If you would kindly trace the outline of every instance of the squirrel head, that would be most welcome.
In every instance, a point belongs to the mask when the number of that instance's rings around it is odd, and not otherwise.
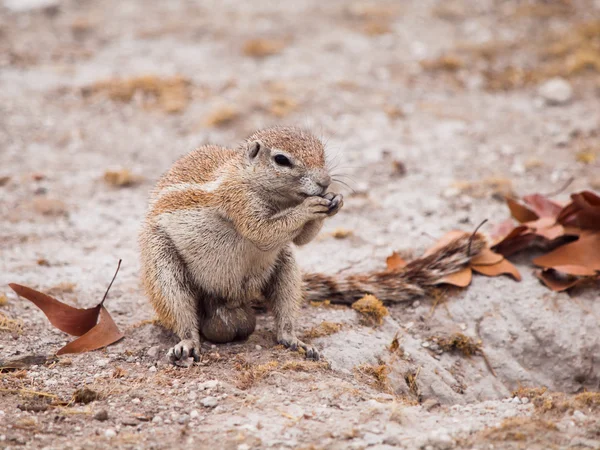
[[[287,203],[297,203],[309,196],[319,196],[325,194],[331,182],[331,178],[326,167],[324,144],[311,133],[303,129],[292,127],[275,127],[257,131],[242,144],[247,156],[248,168],[254,183],[270,196],[274,196]]]

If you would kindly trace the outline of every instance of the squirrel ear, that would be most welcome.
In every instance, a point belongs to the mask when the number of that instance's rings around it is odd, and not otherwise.
[[[248,155],[250,160],[254,159],[258,154],[263,147],[263,145],[260,141],[256,140],[257,141],[252,141],[248,146]]]

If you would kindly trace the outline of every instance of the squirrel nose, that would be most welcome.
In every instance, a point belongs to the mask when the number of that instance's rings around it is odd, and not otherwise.
[[[319,186],[323,188],[323,192],[324,191],[328,188],[331,183],[331,177],[327,174],[326,174],[317,179],[316,182]]]

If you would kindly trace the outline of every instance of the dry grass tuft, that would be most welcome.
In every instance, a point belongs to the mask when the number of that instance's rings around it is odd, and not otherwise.
[[[386,393],[393,393],[393,390],[390,384],[388,377],[390,370],[388,366],[384,364],[377,365],[363,364],[355,368],[355,370],[358,374],[369,378],[369,384],[376,389]]]
[[[132,186],[139,183],[143,180],[143,176],[134,174],[127,169],[121,169],[119,170],[107,170],[104,174],[103,178],[106,183],[113,186],[122,187]]]
[[[278,362],[274,361],[258,365],[253,365],[242,358],[240,358],[235,364],[235,368],[241,372],[237,383],[237,387],[242,390],[248,389],[261,380],[271,372],[278,368],[279,364]]]
[[[277,117],[284,117],[291,113],[297,108],[298,104],[293,98],[286,96],[282,95],[278,95],[273,98],[270,105],[269,110],[270,113]]]
[[[330,234],[336,239],[345,239],[353,235],[353,231],[348,229],[341,228],[337,228]]]
[[[314,361],[301,360],[297,361],[290,361],[286,362],[281,366],[281,370],[285,370],[301,372],[313,372],[320,369],[329,370],[330,366],[328,362],[324,361]]]
[[[87,404],[98,399],[100,395],[96,392],[86,387],[84,387],[75,391],[72,396],[72,402],[76,403],[80,403]]]
[[[543,413],[554,413],[563,414],[567,412],[571,412],[577,409],[591,409],[595,411],[600,408],[600,392],[583,392],[576,395],[572,396],[561,393],[546,393],[536,397],[534,397],[532,401],[538,412]]]
[[[446,55],[443,55],[436,59],[424,60],[420,62],[421,65],[424,70],[434,72],[444,71],[449,72],[455,72],[459,70],[465,66],[465,62],[460,58],[457,55],[450,54]]]
[[[343,323],[339,323],[324,321],[318,325],[306,331],[303,335],[303,339],[308,340],[319,338],[327,336],[334,334],[338,332],[342,329],[344,325]]]
[[[420,366],[414,372],[412,371],[407,372],[404,376],[405,381],[410,391],[415,398],[420,402],[421,396],[420,390],[417,383],[418,376],[420,372]]]
[[[235,107],[228,105],[224,105],[219,107],[213,111],[205,118],[204,123],[205,125],[213,127],[219,127],[227,125],[231,123],[237,119],[240,115],[239,111]]]
[[[361,314],[364,323],[373,326],[377,326],[383,324],[383,318],[388,315],[388,310],[379,299],[372,295],[365,295],[364,297],[352,304],[352,308]]]
[[[520,386],[518,389],[512,392],[512,397],[517,397],[521,398],[525,397],[531,400],[541,396],[547,391],[547,387],[532,388]]]
[[[449,352],[458,352],[468,357],[478,354],[481,354],[481,342],[476,342],[471,338],[461,333],[456,333],[448,337],[439,337],[433,339],[439,346],[442,350]]]
[[[257,38],[248,40],[244,44],[243,49],[243,53],[247,56],[260,58],[280,53],[286,47],[286,42],[281,39],[277,39]]]
[[[52,296],[61,296],[61,295],[74,293],[76,284],[71,282],[61,282],[53,286],[46,290],[46,294]]]
[[[24,325],[22,321],[17,319],[11,319],[4,314],[0,313],[0,331],[7,331],[13,333],[21,333]]]
[[[127,371],[121,367],[119,366],[117,366],[114,370],[111,376],[114,378],[118,379],[119,378],[123,378],[127,376]]]
[[[189,88],[190,81],[183,77],[178,76],[163,78],[153,75],[145,75],[141,76],[123,79],[111,79],[97,82],[83,89],[83,95],[103,94],[107,96],[112,100],[127,103],[131,101],[134,97],[138,93],[144,96],[145,105],[157,107],[166,113],[179,113],[186,109],[190,99]]]
[[[596,154],[593,150],[589,149],[588,149],[580,151],[576,155],[576,159],[577,161],[587,165],[591,164],[595,162],[597,158]]]
[[[526,417],[515,417],[506,419],[499,427],[491,428],[484,430],[480,433],[480,438],[491,442],[514,441],[521,442],[526,441],[530,446],[536,441],[549,439],[548,433],[558,432],[557,426],[551,422],[539,419]]]

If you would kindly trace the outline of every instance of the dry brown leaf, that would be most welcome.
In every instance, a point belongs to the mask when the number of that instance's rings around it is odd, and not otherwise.
[[[594,193],[590,191],[583,191],[571,195],[572,202],[561,211],[557,218],[557,222],[566,227],[575,227],[585,229],[600,230],[600,198]]]
[[[512,215],[515,219],[521,223],[530,222],[534,221],[538,219],[538,215],[526,206],[516,201],[515,199],[507,198],[506,201]]]
[[[500,263],[504,258],[502,255],[494,252],[488,248],[486,248],[480,253],[478,255],[471,259],[470,264],[473,265],[494,265]]]
[[[493,277],[505,274],[511,275],[516,281],[521,281],[521,276],[519,272],[514,265],[504,258],[502,261],[497,264],[491,265],[471,265],[472,270],[484,275]]]
[[[104,180],[107,184],[119,187],[123,187],[135,185],[143,180],[142,176],[133,174],[132,172],[127,169],[122,169],[120,170],[107,170],[104,174]]]
[[[559,266],[580,266],[600,272],[600,233],[586,233],[581,235],[578,240],[559,247],[551,252],[547,254],[534,259],[534,264],[546,268],[553,268]]]
[[[387,270],[391,270],[398,269],[405,267],[407,263],[397,252],[393,252],[390,256],[387,257],[386,262]]]
[[[466,268],[442,278],[438,280],[436,284],[450,284],[459,287],[465,287],[469,285],[472,279],[472,271],[470,267]]]
[[[597,274],[595,270],[583,266],[577,265],[564,265],[560,266],[555,266],[551,268],[557,272],[558,272],[570,275],[577,276],[594,276]]]
[[[523,197],[523,201],[528,205],[532,211],[540,217],[549,217],[556,218],[559,213],[562,210],[563,206],[549,199],[542,195],[538,194],[533,194],[531,195],[527,195]]]
[[[185,78],[180,76],[176,76],[168,78],[163,78],[153,75],[146,75],[124,79],[112,79],[98,82],[90,86],[86,87],[83,91],[84,95],[99,93],[105,93],[112,101],[130,102],[138,91],[145,96],[154,99],[156,106],[160,107],[165,113],[177,113],[183,111],[187,106],[190,100],[189,89],[190,82]]]
[[[216,109],[207,116],[204,121],[205,125],[209,126],[218,127],[223,126],[229,124],[238,118],[240,114],[238,110],[234,106],[224,105]]]
[[[42,310],[52,324],[57,328],[69,334],[81,337],[60,349],[56,354],[78,353],[102,348],[115,342],[124,336],[119,330],[103,304],[118,272],[121,261],[119,261],[119,266],[102,300],[96,307],[85,309],[78,309],[65,304],[45,294],[25,286],[12,283],[8,285],[20,296],[29,300]]]
[[[243,53],[248,56],[257,57],[264,57],[280,53],[286,45],[285,41],[278,39],[257,38],[248,40],[244,44],[243,49]]]
[[[104,306],[100,306],[98,321],[90,330],[79,338],[69,343],[58,351],[57,355],[72,353],[81,353],[105,347],[119,340],[124,337],[108,312]]]
[[[559,292],[564,291],[575,286],[583,281],[585,279],[569,275],[560,273],[552,269],[537,270],[535,274],[545,285],[554,291]]]

